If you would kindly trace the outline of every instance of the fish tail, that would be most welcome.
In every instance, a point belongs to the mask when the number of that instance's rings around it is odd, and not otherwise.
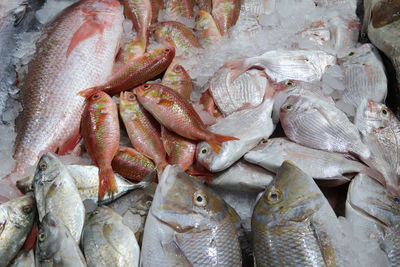
[[[88,98],[97,92],[100,91],[100,87],[98,86],[94,86],[96,87],[92,87],[81,91],[77,94],[85,98]]]
[[[99,192],[98,199],[101,200],[103,199],[106,192],[113,192],[117,193],[119,191],[118,190],[113,170],[112,170],[111,166],[103,168],[99,168]]]
[[[230,136],[226,136],[215,134],[213,134],[211,138],[208,140],[207,141],[211,146],[216,153],[219,153],[220,151],[220,147],[224,141],[225,142],[235,140],[239,140],[239,138],[234,137]]]

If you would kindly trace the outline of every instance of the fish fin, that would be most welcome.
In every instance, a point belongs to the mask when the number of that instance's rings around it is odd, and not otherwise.
[[[400,198],[400,190],[399,186],[396,186],[392,184],[390,184],[384,187],[388,188],[387,189],[387,194],[392,197]]]
[[[26,252],[30,250],[34,247],[35,247],[37,234],[37,226],[36,221],[34,221],[32,229],[25,242],[23,246]]]
[[[99,23],[92,19],[87,19],[74,34],[71,40],[66,53],[66,57],[68,58],[70,54],[76,46],[80,45],[79,44],[92,36],[97,33],[102,33],[105,27],[105,26]]]
[[[79,128],[77,132],[77,133],[72,136],[74,137],[71,138],[61,146],[58,149],[57,154],[60,155],[64,155],[74,150],[80,143],[80,141],[82,137],[79,132]]]
[[[192,266],[192,265],[188,260],[181,250],[178,245],[175,241],[166,242],[162,242],[160,241],[163,252],[167,257],[169,265],[172,266]]]
[[[99,190],[98,199],[101,200],[103,199],[106,192],[110,192],[111,191],[117,193],[118,191],[117,185],[116,182],[112,168],[110,167],[111,166],[103,168],[99,168]]]
[[[363,173],[376,180],[380,183],[386,187],[386,182],[384,177],[382,173],[381,172],[370,167],[367,167],[367,166],[362,170],[359,172]]]
[[[219,153],[220,151],[220,147],[218,146],[221,146],[223,142],[225,142],[235,140],[239,140],[239,138],[229,136],[225,136],[216,134],[213,134],[211,138],[208,140],[207,141],[211,146],[216,153]]]
[[[77,94],[85,98],[88,98],[94,94],[99,91],[101,91],[101,87],[99,86],[94,86],[96,87],[92,87],[81,91]]]
[[[168,106],[174,105],[173,104],[174,102],[170,100],[164,99],[160,99],[158,102],[159,105]]]
[[[244,62],[246,60],[240,59],[234,59],[236,60],[232,60],[225,63],[225,66],[231,69],[231,71],[229,75],[230,76],[228,81],[230,85],[231,84],[241,75],[249,69]]]

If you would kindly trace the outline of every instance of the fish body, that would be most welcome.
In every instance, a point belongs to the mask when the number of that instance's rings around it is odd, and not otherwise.
[[[46,152],[67,151],[68,147],[62,146],[78,136],[80,119],[84,108],[84,99],[76,94],[82,89],[94,86],[105,81],[106,77],[111,73],[117,44],[122,32],[123,13],[119,2],[115,0],[103,1],[85,0],[72,5],[63,11],[57,18],[47,25],[44,31],[46,37],[37,45],[38,49],[33,60],[29,64],[29,70],[21,92],[24,111],[21,120],[21,126],[17,133],[14,157],[16,164],[14,172],[23,174],[26,167],[34,165],[41,155]]]
[[[17,256],[12,262],[9,266],[12,267],[35,267],[35,264],[34,253],[32,249],[28,251],[21,249]]]
[[[124,0],[125,13],[127,13],[129,18],[132,20],[135,29],[137,33],[137,39],[142,40],[146,46],[148,35],[148,27],[151,23],[152,19],[152,6],[150,0]]]
[[[204,10],[199,10],[195,18],[195,31],[198,35],[199,40],[202,46],[207,46],[217,44],[222,37],[217,25],[214,19],[211,14]]]
[[[290,162],[285,161],[277,174],[275,182],[270,184],[255,206],[251,224],[255,262],[257,266],[341,266],[341,261],[335,236],[342,233],[336,216],[328,202],[311,177],[306,174]]]
[[[101,206],[89,214],[87,221],[83,230],[82,238],[83,250],[88,266],[138,266],[140,253],[138,244],[132,231],[122,222],[122,217],[110,208],[105,206]]]
[[[120,131],[117,106],[116,105],[110,96],[103,92],[99,91],[90,97],[83,113],[81,124],[81,131],[84,141],[86,149],[93,162],[99,169],[99,200],[103,199],[104,195],[109,191],[118,192],[114,175],[111,166],[111,162],[118,148],[120,137]]]
[[[222,36],[226,34],[231,27],[235,25],[239,17],[242,0],[212,0],[212,11],[211,13],[214,19],[217,24],[219,29]]]
[[[207,130],[204,124],[192,106],[187,100],[171,89],[162,85],[152,84],[145,84],[135,89],[137,98],[144,108],[150,112],[158,122],[164,126],[169,130],[189,139],[194,140],[205,140],[210,143],[215,151],[219,151],[219,146],[224,142],[231,140],[236,140],[237,138],[233,137],[218,135]]]
[[[195,1],[197,6],[198,6],[200,10],[203,10],[207,12],[211,12],[212,10],[212,0],[197,0]]]
[[[34,193],[37,205],[39,220],[42,221],[45,215],[50,212],[59,218],[69,230],[72,237],[78,243],[80,239],[85,217],[85,209],[77,188],[70,174],[65,166],[52,154],[48,152],[43,155],[38,163],[34,178]]]
[[[215,102],[209,90],[205,91],[201,96],[199,104],[203,105],[203,109],[209,114],[212,116],[217,117],[221,116],[221,112],[220,112],[215,104]]]
[[[45,215],[39,227],[37,244],[36,255],[36,266],[42,267],[61,266],[73,266],[80,267],[87,266],[86,262],[77,242],[73,237],[68,229],[59,218],[50,212]]]
[[[159,11],[163,9],[164,1],[162,0],[151,0],[152,10],[152,23],[156,23],[158,20]]]
[[[157,122],[142,106],[133,92],[121,92],[119,110],[130,140],[135,149],[152,159],[156,165],[162,167],[167,165],[166,153],[161,140],[160,127]]]
[[[166,11],[168,15],[172,18],[180,18],[178,17],[193,18],[194,16],[193,12],[194,4],[194,0],[167,0],[166,3]]]
[[[239,159],[246,153],[258,144],[263,138],[266,139],[271,135],[275,127],[272,121],[271,116],[273,105],[273,99],[266,98],[263,103],[256,107],[251,109],[246,109],[235,112],[224,118],[218,119],[216,123],[208,128],[209,130],[218,133],[231,135],[240,139],[238,140],[233,140],[222,144],[221,150],[218,154],[213,151],[208,143],[202,142],[197,145],[196,152],[196,158],[198,162],[212,172],[218,172],[226,169]]]
[[[177,64],[171,64],[166,71],[163,77],[162,82],[163,85],[168,87],[174,90],[183,96],[186,100],[190,101],[190,97],[193,90],[193,86],[191,78],[184,68],[181,65]]]
[[[0,266],[7,266],[17,254],[22,247],[32,228],[35,216],[36,216],[35,201],[33,197],[29,195],[30,196],[24,196],[11,200],[0,205]]]
[[[234,216],[238,216],[218,195],[183,172],[179,167],[169,165],[163,173],[156,191],[145,227],[142,249],[141,266],[242,266],[241,253]],[[157,257],[153,257],[157,251]]]

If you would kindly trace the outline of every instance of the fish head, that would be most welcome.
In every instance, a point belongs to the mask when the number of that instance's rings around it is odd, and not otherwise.
[[[273,138],[269,139],[262,139],[257,146],[250,151],[245,155],[245,159],[251,162],[256,163],[263,162],[263,167],[271,171],[276,171],[281,165],[284,160],[284,156],[283,145],[286,140],[282,138]]]
[[[115,211],[108,207],[103,205],[98,207],[88,215],[87,220],[87,224],[94,223],[92,222],[101,223],[105,223],[112,220],[112,219],[119,218],[116,215]]]
[[[42,261],[52,259],[55,254],[59,251],[61,245],[59,241],[66,237],[60,236],[63,234],[62,228],[63,222],[53,214],[50,212],[43,217],[42,221],[39,226],[39,229],[37,235],[37,245],[39,249],[39,260]]]
[[[59,176],[64,167],[60,160],[53,154],[49,152],[48,152],[44,154],[43,154],[38,163],[36,169],[34,176],[34,188],[38,184],[51,182]]]
[[[120,97],[119,104],[120,113],[129,114],[133,116],[137,114],[141,114],[142,110],[137,100],[136,96],[133,92],[125,91],[120,93]]]
[[[372,100],[363,100],[357,108],[357,110],[354,121],[358,128],[363,132],[371,132],[378,129],[386,127],[390,125],[394,122],[396,123],[397,119],[394,113],[385,105],[381,103],[378,103]]]
[[[13,199],[0,205],[0,218],[7,218],[7,222],[14,225],[19,228],[23,228],[32,223],[34,219],[36,214],[35,201],[34,197],[31,195],[27,195],[17,198]],[[0,221],[0,237],[2,230],[2,226],[4,226],[5,222]]]
[[[291,95],[286,98],[286,99],[282,104],[281,108],[280,109],[280,119],[283,125],[284,124],[285,124],[287,120],[291,120],[297,117],[301,113],[305,112],[313,108],[311,102],[304,101],[301,96],[295,95]]]
[[[275,180],[270,184],[256,205],[253,215],[256,221],[271,225],[282,225],[288,223],[302,222],[310,218],[322,205],[323,196],[319,191],[315,190],[315,183],[311,177],[306,174],[292,163],[288,161],[284,161],[277,173]]]
[[[28,192],[29,192],[33,191],[33,184],[34,176],[33,174],[31,175],[16,181],[16,185],[19,190],[23,193],[25,194]]]
[[[178,82],[185,76],[187,76],[187,74],[182,65],[178,64],[171,64],[168,68],[163,79],[167,79],[169,81],[174,82]]]
[[[102,91],[98,91],[89,97],[87,105],[97,110],[106,107],[108,102],[110,102],[111,98],[108,94]]]
[[[223,157],[224,151],[223,149],[220,153],[216,153],[208,142],[201,142],[197,144],[196,149],[196,160],[203,166],[207,169],[211,171],[215,171],[216,169],[220,167],[221,164],[223,164]]]
[[[168,62],[172,62],[173,59],[175,55],[175,47],[171,45],[164,45],[149,52],[148,56],[150,60],[151,59],[157,57],[159,57],[166,58]]]
[[[210,22],[211,23],[212,18],[211,14],[206,11],[200,9],[195,17],[196,29],[201,30],[207,30],[207,26]]]
[[[201,229],[211,224],[224,219],[226,215],[231,214],[230,210],[222,199],[210,189],[197,181],[183,171],[177,165],[168,165],[164,171],[161,178],[154,197],[151,209],[152,214],[159,220],[165,223],[178,232],[185,232],[195,228]]]

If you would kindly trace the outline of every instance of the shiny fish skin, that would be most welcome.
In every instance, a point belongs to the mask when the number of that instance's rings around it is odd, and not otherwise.
[[[152,6],[150,0],[124,0],[125,13],[128,14],[133,23],[133,27],[134,27],[137,33],[137,39],[142,41],[144,43],[144,47],[146,47],[147,40],[148,36],[148,27],[151,23],[152,19]]]
[[[291,142],[285,138],[273,138],[271,139],[261,141],[259,145],[247,153],[244,157],[248,162],[256,164],[272,172],[276,173],[283,162],[287,160],[292,162],[306,173],[315,179],[327,180],[327,181],[331,180],[343,183],[347,183],[350,179],[343,175],[361,172],[368,172],[369,168],[358,161],[350,159],[349,155],[308,148],[304,146]]]
[[[273,106],[273,100],[268,98],[264,100],[264,102],[255,108],[238,111],[224,118],[219,118],[216,123],[208,128],[214,132],[227,134],[238,137],[240,140],[234,140],[223,143],[220,152],[216,153],[213,151],[208,143],[202,142],[197,145],[196,152],[196,158],[198,162],[212,172],[218,172],[226,169],[243,156],[247,152],[257,145],[263,138],[266,139],[271,135],[275,127],[271,118],[271,114]]]
[[[165,170],[156,191],[146,224],[142,248],[141,266],[241,266],[241,254],[235,222],[235,218],[231,216],[238,216],[225,202],[210,189],[199,183],[182,171],[179,167],[169,165]],[[208,253],[210,249],[216,253]]]
[[[174,90],[180,94],[186,99],[190,101],[191,94],[193,90],[193,86],[191,78],[184,68],[181,65],[177,64],[171,64],[166,71],[164,75],[162,80],[162,84]]]
[[[217,44],[222,37],[217,25],[214,19],[211,14],[204,10],[199,10],[195,18],[195,32],[196,32],[200,42],[202,46],[207,46],[215,44]]]
[[[22,248],[16,257],[9,266],[10,267],[35,267],[35,262],[33,249],[32,249],[28,252],[23,249]]]
[[[231,69],[223,67],[216,72],[210,81],[209,90],[216,104],[221,112],[226,116],[236,111],[241,108],[247,107],[245,108],[255,107],[262,103],[268,84],[267,78],[263,72],[259,70],[251,70],[247,71],[241,75],[230,84]]]
[[[194,4],[194,0],[167,0],[166,3],[166,8],[165,8],[168,15],[172,18],[180,18],[178,17],[193,18],[194,16],[193,12]]]
[[[241,4],[242,4],[242,0],[212,0],[212,9],[211,13],[219,29],[222,36],[225,35],[232,26],[235,25],[239,17]]]
[[[52,154],[48,152],[43,155],[38,163],[34,178],[34,192],[40,221],[42,221],[45,215],[50,212],[57,216],[69,230],[72,236],[77,243],[79,242],[82,230],[84,224],[85,210],[82,200],[70,174],[64,165]]]
[[[70,267],[87,267],[85,259],[77,243],[72,236],[68,229],[59,218],[50,212],[44,216],[39,227],[36,254],[36,266],[41,267],[61,266]]]
[[[304,173],[290,162],[285,161],[277,174],[275,182],[270,184],[255,206],[252,218],[252,232],[255,261],[256,266],[340,266],[340,256],[335,246],[334,235],[341,235],[338,221],[328,202],[311,177]],[[333,229],[327,226],[333,222]]]
[[[23,196],[1,204],[0,205],[0,266],[7,266],[16,255],[23,245],[28,235],[31,231],[36,214],[35,201],[32,196]]]
[[[90,267],[102,266],[106,267],[111,266],[138,266],[140,253],[138,244],[132,231],[122,222],[122,217],[106,206],[101,206],[89,214],[87,221],[83,230],[82,237],[83,251],[87,261],[87,265]]]
[[[123,18],[122,9],[117,0],[103,1],[85,0],[77,3],[67,8],[54,20],[46,26],[45,32],[47,36],[37,45],[38,49],[33,60],[29,64],[29,71],[24,82],[24,86],[21,91],[24,110],[22,124],[16,139],[14,158],[17,161],[15,171],[23,174],[23,169],[34,164],[44,152],[54,152],[66,142],[76,136],[79,130],[80,116],[84,106],[84,99],[76,94],[83,88],[91,87],[103,82],[111,72],[117,44],[122,31],[122,22]],[[94,35],[82,41],[79,32],[90,30]],[[93,24],[98,26],[94,20],[103,25],[104,30],[98,32]],[[81,41],[74,49],[74,43]],[[86,9],[86,13],[81,11]]]

